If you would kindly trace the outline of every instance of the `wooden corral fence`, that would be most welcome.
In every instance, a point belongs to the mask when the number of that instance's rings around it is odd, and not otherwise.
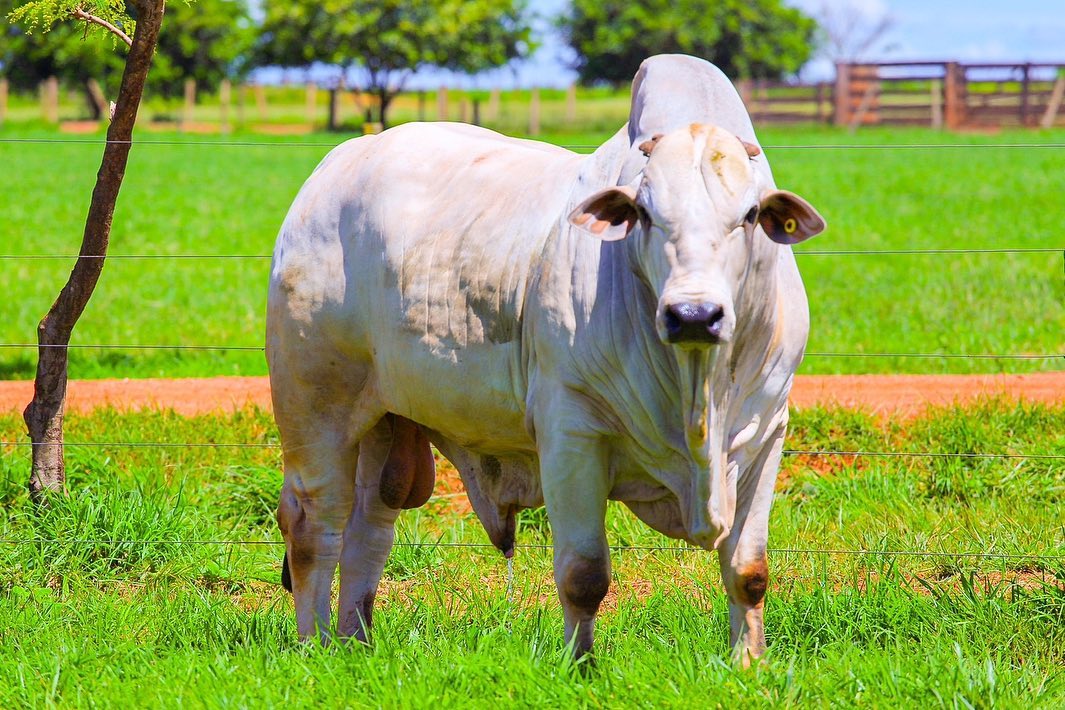
[[[1065,126],[1065,63],[966,63],[942,61],[838,64],[835,82],[799,83],[740,80],[735,82],[756,124],[833,124],[847,127],[916,125],[953,129]],[[367,132],[379,131],[377,98],[369,94],[338,87],[323,88],[311,83],[268,88],[257,84],[232,85],[226,80],[215,94],[200,98],[195,81],[187,80],[182,101],[161,111],[142,111],[142,119],[157,127],[186,132],[229,132],[237,127],[268,132],[308,132],[319,127],[361,126]],[[575,85],[562,90],[490,91],[451,91],[443,85],[438,90],[404,94],[394,100],[390,116],[394,121],[421,120],[455,120],[538,136],[541,130],[609,130],[627,117],[628,99],[622,93],[580,99]],[[87,85],[92,120],[70,120],[71,108],[60,111],[60,87],[56,79],[48,79],[39,86],[40,118],[70,130],[94,130],[106,116],[108,102],[98,83],[90,80]],[[8,82],[0,77],[0,126],[8,119]],[[83,115],[85,100],[75,112]]]
[[[829,82],[809,83],[790,83],[761,80],[740,80],[735,82],[755,125],[768,124],[828,123],[832,120],[834,113],[834,101],[833,84]]]
[[[874,64],[838,64],[834,91],[834,124],[855,127],[866,125],[923,125],[953,129],[973,129],[1015,126],[1048,128],[1065,125],[1065,111],[1061,111],[1065,90],[1065,63],[882,62]]]

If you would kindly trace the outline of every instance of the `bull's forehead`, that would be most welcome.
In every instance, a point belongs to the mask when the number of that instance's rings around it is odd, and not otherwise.
[[[693,124],[687,128],[667,134],[657,141],[644,171],[655,207],[664,217],[680,221],[691,211],[707,201],[723,220],[728,221],[746,212],[755,199],[755,174],[749,157],[741,141],[732,133],[712,125]]]

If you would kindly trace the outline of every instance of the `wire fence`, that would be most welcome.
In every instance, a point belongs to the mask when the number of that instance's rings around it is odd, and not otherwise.
[[[967,359],[990,360],[1020,360],[1029,361],[1065,359],[1065,353],[1037,354],[940,353],[882,352],[807,352],[804,357],[839,358],[863,358],[884,359],[888,358],[911,359]],[[162,350],[189,351],[240,351],[265,352],[265,346],[242,346],[195,344],[138,344],[128,343],[96,344],[48,344],[26,343],[0,343],[0,349],[31,349],[42,348],[65,349]]]
[[[782,555],[886,557],[891,558],[907,557],[941,559],[974,559],[1019,560],[1029,562],[1055,563],[1065,561],[1065,554],[976,552],[955,551],[899,550],[770,547],[766,550],[768,554]],[[97,546],[166,545],[182,546],[281,547],[286,543],[278,540],[173,539],[117,539],[101,538],[91,539],[9,538],[0,540],[0,545],[15,546],[48,545]],[[393,547],[412,548],[471,549],[475,550],[498,551],[497,547],[489,543],[447,542],[401,542],[393,542]],[[611,545],[611,552],[638,552],[691,554],[705,553],[704,549],[693,546]],[[549,544],[526,543],[513,545],[516,551],[525,550],[547,551],[555,549]]]
[[[322,141],[246,141],[222,140],[218,141],[159,139],[109,140],[105,138],[52,138],[30,137],[2,137],[0,144],[62,144],[103,146],[109,144],[122,145],[215,148],[323,148],[332,149],[341,143]],[[1006,143],[906,143],[868,144],[858,143],[836,144],[764,144],[759,147],[768,150],[986,150],[1065,149],[1065,143],[1055,142],[1010,142]],[[597,149],[602,146],[595,144],[558,144],[557,147],[576,151]]]
[[[919,256],[942,255],[987,254],[1031,254],[1060,253],[1065,257],[1065,246],[1060,247],[1037,247],[1033,248],[1017,247],[975,248],[967,249],[955,248],[843,250],[798,250],[793,253],[798,257],[819,256]],[[81,259],[136,260],[266,260],[273,258],[271,254],[118,254],[96,255],[62,254],[0,254],[0,260],[66,260]]]
[[[1034,460],[1052,461],[1065,460],[1064,454],[969,452],[891,451],[828,449],[786,449],[781,453],[787,456],[841,457],[862,458],[940,458],[947,459]],[[61,446],[79,448],[201,448],[236,449],[266,449],[281,450],[280,442],[259,443],[233,442],[172,442],[138,441],[66,441]],[[55,443],[8,440],[0,442],[0,446],[13,447],[44,447],[61,445]]]
[[[991,559],[1040,563],[1065,562],[1065,554],[1046,554],[909,550],[794,548],[768,548],[770,554],[906,557],[959,560],[966,559]],[[108,143],[201,148],[297,148],[332,149],[337,143],[306,141],[234,141],[160,140],[112,141],[90,138],[2,138],[0,144],[87,145],[102,146]],[[902,458],[1058,461],[1065,460],[1065,454],[854,450],[834,449],[786,449],[784,456],[875,458]],[[803,144],[799,145],[766,145],[762,147],[774,151],[885,150],[1030,150],[1065,149],[1065,143],[1026,143]],[[999,247],[991,248],[964,248],[835,250],[795,250],[796,257],[845,257],[1028,254],[1061,253],[1065,258],[1065,247]],[[269,540],[174,539],[146,540],[13,538],[0,540],[0,545],[152,545],[281,546],[284,542]],[[0,261],[26,260],[30,261],[88,259],[135,260],[269,260],[270,254],[121,254],[99,255],[56,254],[0,254]],[[1008,360],[1065,360],[1065,353],[1042,354],[809,352],[806,357],[843,358],[954,358]],[[62,444],[67,447],[88,448],[153,448],[280,449],[280,443],[116,441],[75,441]],[[0,348],[40,348],[232,351],[264,352],[263,346],[180,344],[91,344],[41,345],[34,343],[0,343]],[[703,550],[688,546],[612,545],[615,552],[697,553]],[[422,547],[496,550],[493,544],[481,543],[425,542],[396,542],[395,547]],[[0,446],[17,448],[55,445],[21,441],[0,441]],[[553,546],[547,544],[516,544],[517,550],[550,550]],[[598,145],[562,145],[570,150],[595,150]]]

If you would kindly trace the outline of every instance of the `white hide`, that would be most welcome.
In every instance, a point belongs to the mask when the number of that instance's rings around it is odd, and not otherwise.
[[[734,87],[715,67],[690,57],[664,56],[645,61],[634,83],[632,123],[590,156],[461,124],[410,124],[345,143],[331,152],[306,182],[285,220],[276,244],[270,285],[267,347],[276,410],[286,453],[286,488],[307,506],[351,485],[352,471],[316,462],[314,446],[354,447],[386,412],[396,413],[421,425],[461,471],[479,515],[496,542],[508,512],[547,501],[554,534],[577,550],[598,534],[587,520],[588,497],[621,500],[656,530],[722,552],[722,564],[741,565],[764,558],[766,525],[787,414],[786,398],[806,341],[808,322],[805,296],[790,248],[773,243],[758,229],[738,231],[743,215],[774,182],[763,154],[750,161],[736,137],[758,142]],[[566,221],[577,205],[604,186],[633,184],[656,225],[617,242],[602,242]],[[715,348],[679,348],[660,338],[661,298],[672,289],[688,298],[727,300],[732,337]],[[694,250],[730,255],[728,264],[681,278],[662,255]],[[664,227],[685,232],[687,241],[661,250]],[[636,146],[657,133],[666,133],[648,160]]]

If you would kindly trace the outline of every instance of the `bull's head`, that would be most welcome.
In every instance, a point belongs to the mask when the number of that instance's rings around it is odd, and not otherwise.
[[[656,138],[640,146],[650,157],[638,183],[599,191],[579,205],[570,216],[571,223],[608,242],[625,238],[642,224],[643,238],[634,251],[639,269],[657,296],[656,329],[662,341],[686,348],[702,348],[730,341],[736,326],[735,303],[749,265],[754,238],[766,238],[781,244],[796,244],[823,231],[825,222],[813,207],[793,193],[774,189],[762,190],[752,161],[760,149],[715,126],[697,124]]]

